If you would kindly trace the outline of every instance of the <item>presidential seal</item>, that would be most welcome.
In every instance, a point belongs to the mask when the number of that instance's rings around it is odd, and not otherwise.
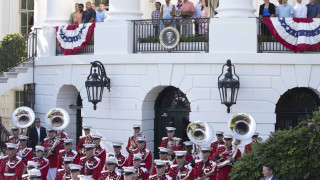
[[[164,28],[160,33],[160,37],[159,35],[160,40],[160,44],[164,47],[168,49],[172,49],[176,47],[179,43],[180,37],[180,35],[177,29],[169,26],[169,27]]]

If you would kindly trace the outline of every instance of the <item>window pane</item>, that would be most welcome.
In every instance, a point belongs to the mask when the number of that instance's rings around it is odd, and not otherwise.
[[[27,1],[27,6],[28,10],[34,10],[34,0],[27,0],[28,2]]]
[[[21,6],[21,10],[26,10],[27,9],[26,5],[27,7],[27,2],[26,1],[28,0],[21,0],[21,4],[20,2]]]
[[[29,26],[33,26],[34,23],[33,12],[29,12],[31,13],[28,13],[28,24]]]
[[[27,26],[28,21],[27,17],[27,13],[21,13],[21,26]]]

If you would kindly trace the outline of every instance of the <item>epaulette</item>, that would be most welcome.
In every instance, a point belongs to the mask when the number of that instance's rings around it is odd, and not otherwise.
[[[177,167],[177,164],[174,164],[170,166],[170,168]]]
[[[157,174],[150,176],[149,179],[157,176]]]
[[[195,163],[198,163],[202,161],[201,159],[197,159],[196,161],[195,159]]]
[[[14,136],[9,136],[9,139],[14,138]]]
[[[58,153],[61,153],[66,150],[63,149],[58,151],[60,152]]]
[[[45,138],[44,140],[49,140],[49,138]]]
[[[139,168],[144,172],[148,172],[148,170],[146,168],[142,167]]]
[[[23,173],[22,178],[28,177],[30,175],[28,174],[24,174]]]
[[[87,157],[85,156],[83,157],[81,157],[80,160],[85,159]]]
[[[168,137],[163,137],[162,140],[168,139]]]
[[[59,169],[56,171],[60,172],[65,170],[64,169]]]

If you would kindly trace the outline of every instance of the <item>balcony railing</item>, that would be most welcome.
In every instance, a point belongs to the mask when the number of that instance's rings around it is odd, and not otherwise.
[[[292,52],[292,53],[294,52],[287,48],[285,46],[275,39],[269,30],[263,19],[259,18],[258,17],[259,22],[258,41],[258,51],[259,53],[272,52]],[[318,51],[311,51],[314,52],[320,52],[320,50],[316,50]],[[300,51],[300,53],[307,52],[305,51]],[[309,50],[308,52],[310,52]]]
[[[93,36],[90,42],[78,52],[75,54],[81,54],[94,53],[94,36]],[[56,42],[56,55],[63,55],[63,53],[57,41]]]
[[[181,18],[179,19],[172,19],[150,20],[133,20],[134,28],[134,37],[133,52],[136,53],[143,52],[141,53],[170,52],[209,52],[209,19],[203,18],[195,18],[197,19],[189,18]],[[177,29],[180,35],[180,40],[178,45],[172,49],[168,49],[164,47],[160,44],[160,39],[159,37],[161,30],[169,26],[173,27]]]

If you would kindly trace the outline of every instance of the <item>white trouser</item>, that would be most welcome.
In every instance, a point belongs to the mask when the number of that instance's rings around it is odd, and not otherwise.
[[[55,180],[56,176],[56,174],[57,168],[49,168],[49,170],[47,176],[47,180]]]

